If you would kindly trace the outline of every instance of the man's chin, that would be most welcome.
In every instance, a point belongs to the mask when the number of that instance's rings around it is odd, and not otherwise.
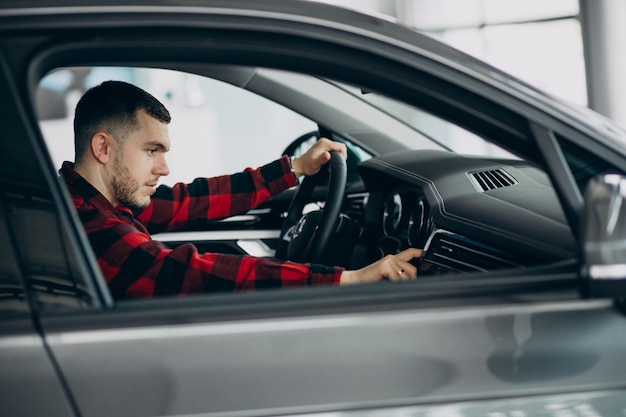
[[[139,211],[143,210],[148,207],[150,203],[150,199],[148,198],[144,201],[138,201],[138,200],[126,202],[125,201],[124,205],[133,211]]]

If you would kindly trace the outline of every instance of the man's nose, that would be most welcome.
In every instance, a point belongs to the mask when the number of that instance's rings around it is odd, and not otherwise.
[[[170,172],[165,157],[161,157],[163,158],[160,158],[155,168],[155,173],[161,176],[165,176],[169,175]]]

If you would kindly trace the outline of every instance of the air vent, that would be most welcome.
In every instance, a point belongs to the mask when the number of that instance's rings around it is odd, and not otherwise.
[[[342,213],[347,215],[354,220],[363,221],[363,214],[365,210],[364,208],[367,202],[369,195],[368,193],[354,193],[346,195],[346,197],[342,209]]]
[[[484,192],[517,184],[517,181],[507,172],[504,169],[500,168],[498,169],[472,172],[468,175],[479,192]]]
[[[516,268],[521,267],[511,256],[490,246],[482,244],[478,242],[463,236],[442,230],[436,230],[426,244],[424,260],[436,266],[437,271],[441,273],[450,271],[466,273],[473,272],[482,272],[491,271],[504,268]]]

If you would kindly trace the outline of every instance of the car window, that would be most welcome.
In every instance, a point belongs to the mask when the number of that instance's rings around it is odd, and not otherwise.
[[[3,207],[6,211],[6,215],[0,209],[0,312],[4,314],[25,311],[27,305],[23,280],[34,304],[39,308],[45,308],[57,310],[91,307],[94,302],[92,293],[81,271],[81,260],[71,256],[70,243],[63,223],[58,215],[53,202],[42,196],[13,192],[4,196]]]
[[[162,69],[115,67],[73,67],[59,69],[48,74],[40,81],[36,96],[37,110],[40,126],[55,166],[60,167],[64,160],[73,161],[73,110],[78,100],[86,90],[104,81],[114,79],[132,83],[148,91],[165,104],[173,117],[168,129],[172,146],[168,156],[170,175],[161,179],[162,183],[172,185],[178,182],[190,182],[195,178],[237,172],[246,167],[257,167],[277,158],[288,148],[297,156],[317,139],[313,136],[319,126],[312,120],[288,108],[248,90],[246,85],[234,85],[207,76]],[[389,135],[400,141],[404,147],[415,149],[437,148],[450,150],[457,153],[516,158],[512,154],[469,131],[420,109],[390,98],[331,80],[323,81],[384,112],[409,128],[405,132],[388,131]],[[386,153],[385,149],[371,149],[370,144],[359,142],[361,132],[352,132],[354,141],[335,135],[332,139],[346,142],[355,153],[357,162],[369,159],[373,154]],[[296,74],[274,71],[274,77],[296,76]],[[300,138],[300,146],[289,146]],[[356,167],[348,163],[353,174]],[[337,99],[329,96],[328,100]]]
[[[91,68],[64,68],[49,74],[41,80],[37,96],[37,105],[41,128],[55,166],[60,167],[64,160],[73,161],[73,110],[79,98],[87,89],[107,80],[115,79],[132,83],[148,91],[165,104],[172,116],[169,133],[172,146],[168,154],[169,176],[162,178],[161,182],[171,185],[177,182],[191,182],[194,178],[212,176],[240,171],[244,168],[260,166],[279,157],[288,144],[305,133],[317,130],[317,125],[312,121],[282,106],[253,93],[221,81],[192,74],[160,69],[95,67]]]
[[[117,67],[82,67],[62,68],[50,73],[41,80],[36,98],[40,126],[54,165],[59,168],[65,160],[73,161],[73,111],[80,97],[90,88],[111,79],[129,82],[151,93],[168,108],[172,116],[169,132],[171,149],[167,156],[170,174],[158,181],[169,185],[194,179],[238,172],[247,167],[258,167],[286,153],[298,156],[317,139],[315,133],[319,130],[333,139],[344,141],[348,149],[348,177],[350,184],[345,211],[354,220],[346,235],[345,248],[355,247],[352,236],[365,236],[367,242],[379,233],[380,217],[406,222],[394,231],[385,230],[379,243],[372,244],[373,250],[355,250],[357,260],[349,265],[364,266],[381,253],[391,253],[401,245],[412,244],[407,234],[411,224],[417,224],[412,215],[413,203],[403,205],[376,205],[388,192],[392,203],[400,199],[397,178],[390,178],[382,189],[367,187],[355,166],[374,155],[411,154],[412,150],[446,153],[471,153],[488,156],[511,157],[508,153],[479,136],[449,121],[403,103],[328,80],[294,72],[233,66],[236,74],[226,74],[232,67],[208,65],[197,70],[199,74],[161,69]],[[262,256],[273,256],[289,199],[285,198],[248,214],[205,225],[191,225],[185,232],[208,232],[180,237],[175,234],[154,237],[172,247],[192,242],[200,253],[255,254],[249,247],[254,244],[262,248]],[[346,258],[328,265],[348,266],[352,252],[345,250]],[[465,184],[469,173],[459,171],[459,184]],[[425,231],[419,243],[422,248],[431,232]],[[413,192],[404,194],[407,201],[416,196]],[[318,201],[312,201],[316,210],[324,206]],[[326,121],[330,126],[319,125],[312,120]],[[78,286],[77,291],[81,294],[85,289]]]
[[[601,159],[583,150],[583,149],[559,135],[556,135],[573,177],[577,184],[582,195],[588,184],[592,178],[603,173],[613,173],[618,172],[623,174],[623,171]]]
[[[412,127],[434,142],[456,153],[499,157],[516,158],[513,154],[469,131],[420,109],[382,95],[350,86],[342,83],[334,82],[334,84],[357,97],[382,110]]]

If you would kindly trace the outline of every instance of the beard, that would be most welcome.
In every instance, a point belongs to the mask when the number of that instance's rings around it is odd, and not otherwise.
[[[138,181],[132,177],[128,168],[124,166],[120,159],[116,159],[114,165],[114,171],[112,181],[113,192],[114,192],[117,199],[121,204],[134,211],[141,210],[147,207],[150,203],[150,199],[140,200],[140,198],[137,194],[141,187]]]

